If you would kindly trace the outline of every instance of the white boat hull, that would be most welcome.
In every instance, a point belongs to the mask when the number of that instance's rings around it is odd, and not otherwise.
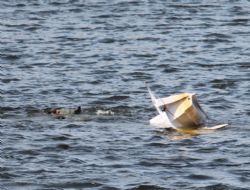
[[[171,126],[167,125],[165,121],[163,120],[165,119],[162,119],[161,115],[158,115],[154,117],[150,120],[150,125],[154,126],[156,128],[172,128]],[[229,125],[227,124],[218,124],[220,125],[210,126],[212,127],[204,126],[200,127],[201,129],[208,130],[214,130],[221,129]],[[176,127],[175,129],[180,130],[187,129],[185,128],[180,128]]]
[[[185,93],[174,95],[164,98],[158,98],[158,100],[148,86],[148,90],[152,101],[156,109],[159,114],[150,120],[150,124],[158,128],[172,128],[178,130],[193,130],[202,128],[210,130],[213,130],[225,127],[228,124],[223,124],[212,127],[206,127],[206,122],[207,116],[198,103],[197,99],[195,94]]]
[[[150,120],[150,125],[151,125],[157,128],[172,128],[170,127],[172,126],[168,125],[167,124],[164,119],[163,119],[161,115],[158,115],[154,117]]]

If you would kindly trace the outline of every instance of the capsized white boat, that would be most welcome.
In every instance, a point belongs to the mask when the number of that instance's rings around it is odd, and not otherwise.
[[[206,114],[200,106],[197,99],[196,95],[192,93],[184,93],[173,95],[163,98],[156,98],[155,96],[149,87],[147,87],[152,101],[155,107],[159,114],[155,117],[150,120],[150,124],[156,127],[163,128],[172,128],[178,130],[197,129],[201,128],[215,130],[213,129],[218,129],[227,126],[227,124],[217,125],[213,127],[206,127],[206,123],[208,118]]]

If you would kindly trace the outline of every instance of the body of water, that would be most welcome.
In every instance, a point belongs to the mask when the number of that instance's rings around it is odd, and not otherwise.
[[[65,190],[86,189],[109,190],[123,189],[130,190],[168,189],[209,190],[215,189],[226,190],[238,189],[243,190],[250,188],[250,58],[250,2],[242,0],[201,1],[129,0],[47,0],[29,1],[6,0],[0,2],[0,152],[0,190]],[[208,134],[185,138],[177,133],[158,130],[149,125],[149,120],[156,115],[145,86],[144,82],[148,83],[156,94],[161,97],[181,92],[195,92],[203,108],[215,123],[230,123],[230,127]],[[59,120],[45,114],[43,110],[49,107],[61,107],[72,108],[82,106],[82,114]]]

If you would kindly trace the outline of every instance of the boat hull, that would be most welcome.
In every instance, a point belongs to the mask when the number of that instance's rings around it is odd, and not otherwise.
[[[149,88],[149,92],[153,103],[157,110],[159,114],[159,115],[155,117],[150,120],[150,124],[154,125],[155,126],[161,126],[164,128],[173,128],[177,129],[194,128],[198,128],[204,126],[206,121],[206,116],[204,112],[199,105],[196,97],[195,94],[187,93],[183,93],[175,95],[174,95],[164,98],[157,99],[154,95],[150,89]]]
[[[205,114],[199,105],[196,96],[193,94],[188,94],[187,96],[179,101],[178,101],[173,104],[178,104],[173,106],[177,109],[172,109],[173,114],[171,115],[173,116],[171,122],[178,128],[198,128],[206,125],[206,116]],[[168,105],[170,107],[169,109],[171,110],[171,105],[172,104]]]
[[[198,130],[202,129],[207,130],[214,130],[224,128],[228,124],[223,124],[212,127],[206,127],[206,120],[208,119],[206,114],[199,104],[196,95],[191,93],[182,93],[175,95],[170,96],[163,98],[157,98],[148,86],[147,86],[152,102],[156,109],[159,115],[156,116],[150,120],[150,124],[158,128],[171,128],[182,131],[190,130]]]

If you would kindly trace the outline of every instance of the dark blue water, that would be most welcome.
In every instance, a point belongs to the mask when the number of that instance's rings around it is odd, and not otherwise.
[[[116,189],[136,190],[161,189],[197,189],[208,190],[250,189],[250,98],[250,2],[245,0],[198,1],[106,0],[47,0],[29,1],[6,0],[0,2],[0,152],[0,190],[64,190],[87,189],[109,190]],[[151,127],[148,122],[156,113],[152,105],[145,87],[145,80],[160,97],[180,92],[196,92],[202,106],[212,120],[221,123],[230,122],[230,127],[213,133],[185,138],[180,134],[173,132],[162,132]],[[63,120],[57,120],[45,114],[42,110],[49,107],[60,107],[73,108],[80,105],[84,109],[81,115],[67,117]]]

